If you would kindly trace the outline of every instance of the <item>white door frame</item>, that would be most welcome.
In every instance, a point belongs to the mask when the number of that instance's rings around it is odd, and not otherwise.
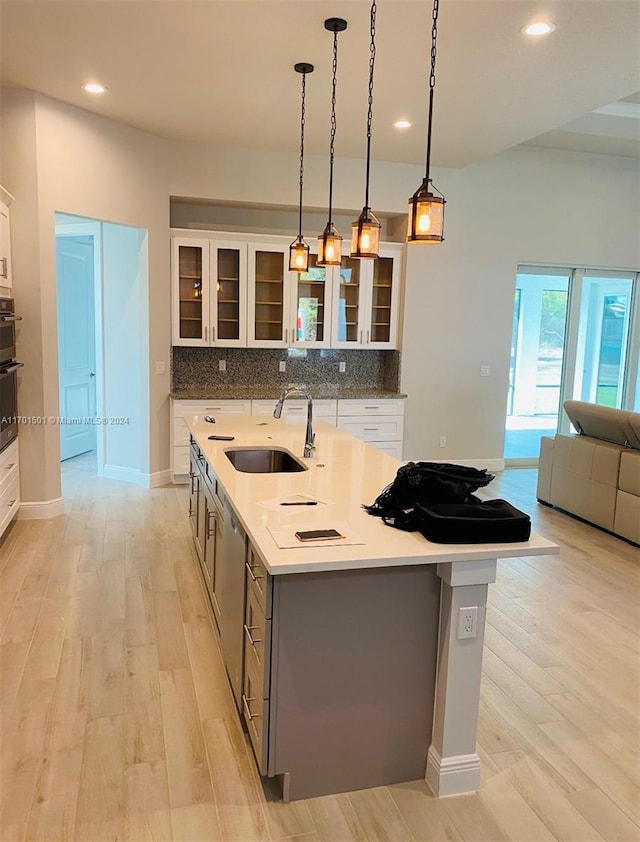
[[[96,416],[100,418],[105,416],[104,345],[103,309],[102,246],[102,227],[100,222],[79,222],[74,223],[56,222],[55,227],[56,240],[60,237],[68,237],[87,236],[93,238],[94,270],[94,288],[95,350],[96,376],[95,380],[96,398]],[[103,477],[106,447],[106,425],[98,424],[96,432],[97,475]]]

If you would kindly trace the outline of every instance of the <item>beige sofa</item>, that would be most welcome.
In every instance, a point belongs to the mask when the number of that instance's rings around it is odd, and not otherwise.
[[[539,501],[566,511],[624,538],[636,544],[640,544],[640,414],[578,401],[565,401],[564,408],[578,434],[542,438],[538,474],[537,497]]]

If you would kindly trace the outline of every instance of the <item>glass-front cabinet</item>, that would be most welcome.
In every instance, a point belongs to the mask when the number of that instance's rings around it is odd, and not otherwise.
[[[173,300],[172,316],[173,324],[173,345],[196,345],[209,344],[209,240],[182,240],[174,239],[172,256]]]
[[[311,253],[307,272],[295,273],[288,270],[288,243],[181,236],[172,237],[172,328],[174,345],[237,347],[290,347],[309,348],[394,349],[398,347],[398,321],[402,246],[393,244],[381,246],[378,260],[359,260],[344,256],[340,267],[325,268],[317,265],[317,255]]]
[[[245,244],[236,242],[212,241],[211,246],[211,344],[225,347],[246,346],[247,332],[247,257]]]
[[[333,326],[331,347],[385,349],[397,348],[397,332],[401,251],[399,247],[380,248],[379,258],[375,260],[359,260],[344,256],[334,286]]]
[[[330,347],[331,330],[332,285],[333,275],[324,267],[317,266],[317,254],[310,253],[309,258],[309,269],[303,273],[291,273],[293,290],[292,333],[290,344],[301,348]]]
[[[172,332],[174,345],[189,345],[246,346],[246,247],[244,243],[174,238],[172,244],[173,282]]]
[[[291,328],[289,321],[289,308],[290,282],[288,266],[288,247],[268,244],[249,243],[248,250],[249,299],[248,345],[260,347],[285,347],[289,345]]]

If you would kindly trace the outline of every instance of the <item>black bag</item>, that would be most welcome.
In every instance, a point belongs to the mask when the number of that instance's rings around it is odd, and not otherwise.
[[[362,506],[370,514],[382,517],[386,524],[408,531],[415,531],[418,527],[413,518],[413,511],[416,504],[423,504],[474,501],[473,492],[490,483],[495,477],[486,470],[446,463],[418,462],[409,462],[398,469],[395,479],[380,494],[372,504]]]
[[[530,538],[531,526],[530,517],[501,498],[492,500],[464,503],[435,503],[427,505],[417,504],[414,509],[413,518],[417,529],[430,541],[440,543],[501,543],[526,541]]]

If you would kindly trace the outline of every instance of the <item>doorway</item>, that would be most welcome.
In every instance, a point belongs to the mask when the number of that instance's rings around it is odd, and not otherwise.
[[[102,360],[99,341],[102,331],[99,306],[101,279],[101,226],[97,221],[81,220],[56,213],[56,267],[58,346],[60,459],[69,467],[80,467],[85,471],[102,474],[104,443],[96,420],[102,415],[101,385],[102,381]]]
[[[571,425],[561,407],[566,399],[574,399],[611,407],[632,409],[640,404],[640,273],[553,267],[519,266],[516,278],[510,372],[504,447],[505,463],[512,465],[537,465],[541,436],[571,432]]]

